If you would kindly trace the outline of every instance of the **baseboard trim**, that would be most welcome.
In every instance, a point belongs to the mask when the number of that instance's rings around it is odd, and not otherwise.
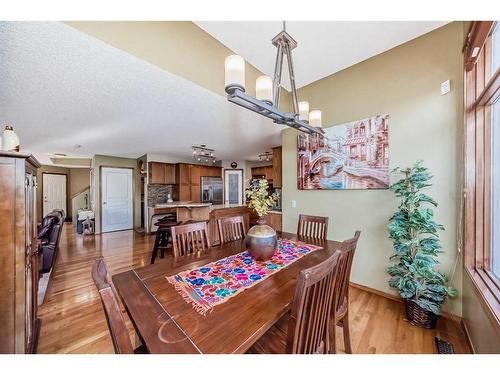
[[[351,282],[350,281],[350,286],[351,286],[358,289],[372,293],[397,302],[403,302],[403,300],[398,296],[385,292],[366,286],[359,284]]]
[[[350,282],[350,286],[365,291],[375,294],[380,296],[400,303],[404,303],[404,301],[401,297],[369,287],[363,285]],[[443,317],[454,321],[458,323],[463,325],[462,318],[454,314],[447,312],[443,311],[441,315]]]

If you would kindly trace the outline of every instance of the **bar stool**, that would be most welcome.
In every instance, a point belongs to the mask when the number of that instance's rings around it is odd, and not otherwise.
[[[160,220],[153,225],[158,227],[156,232],[156,236],[151,258],[150,264],[154,264],[156,258],[158,254],[158,250],[160,250],[160,257],[164,259],[165,250],[170,247],[171,241],[171,227],[180,224],[176,221],[168,220]]]

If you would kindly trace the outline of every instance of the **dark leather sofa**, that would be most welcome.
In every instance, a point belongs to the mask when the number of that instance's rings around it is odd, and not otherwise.
[[[45,273],[50,271],[54,265],[59,247],[59,243],[65,218],[65,214],[64,210],[54,210],[43,218],[42,222],[38,228],[38,238],[41,242],[41,247],[39,253],[39,263],[40,273]]]

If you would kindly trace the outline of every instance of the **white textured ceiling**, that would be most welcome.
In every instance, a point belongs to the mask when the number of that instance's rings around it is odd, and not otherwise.
[[[0,22],[0,124],[12,124],[20,137],[22,149],[33,153],[49,165],[52,153],[64,153],[70,156],[88,156],[100,154],[128,157],[138,157],[146,153],[165,154],[185,158],[191,156],[190,145],[203,144],[216,149],[216,157],[225,160],[255,159],[257,154],[280,144],[280,127],[260,116],[231,104],[221,96],[58,22]],[[74,148],[75,143],[83,146],[78,149]]]
[[[298,42],[298,47],[292,51],[296,83],[299,88],[395,47],[443,25],[448,22],[430,21],[288,21],[286,25],[287,31]],[[271,39],[282,30],[282,21],[207,21],[195,23],[200,27],[241,56],[258,69],[268,75],[273,76],[276,48],[271,44]],[[283,80],[283,86],[289,90],[288,71],[285,60]]]

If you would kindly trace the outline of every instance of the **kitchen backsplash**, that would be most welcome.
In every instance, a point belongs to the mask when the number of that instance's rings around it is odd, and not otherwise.
[[[148,203],[148,206],[154,206],[157,204],[167,203],[168,194],[172,194],[172,186],[170,185],[153,184],[149,184],[147,189],[148,195],[147,199]]]

